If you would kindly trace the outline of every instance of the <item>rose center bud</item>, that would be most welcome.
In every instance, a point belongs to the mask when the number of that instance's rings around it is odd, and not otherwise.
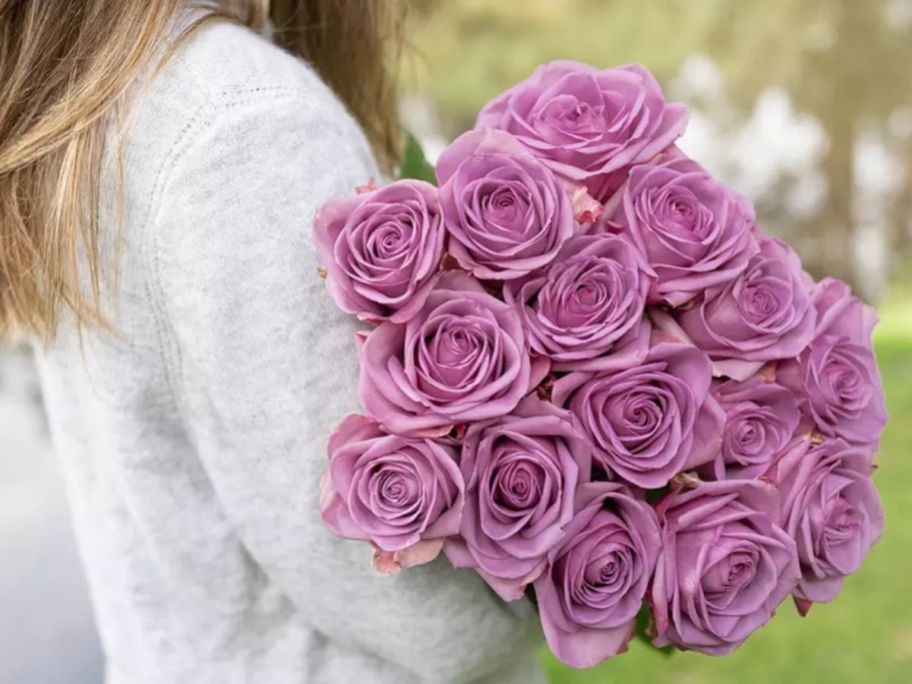
[[[573,293],[573,303],[577,304],[577,312],[581,309],[585,310],[593,308],[606,299],[606,292],[603,284],[590,281],[585,281],[577,286]]]
[[[555,325],[565,329],[572,329],[593,324],[605,323],[622,305],[618,301],[624,280],[620,272],[621,266],[613,261],[589,258],[569,263],[558,272],[552,271],[534,306],[541,317],[553,321]]]
[[[855,358],[850,352],[839,347],[834,347],[825,365],[824,374],[828,394],[845,409],[852,410],[860,410],[868,404],[872,389],[872,385],[865,370],[858,363]]]
[[[521,226],[518,222],[522,215],[523,208],[517,198],[515,189],[508,187],[499,187],[493,193],[486,197],[483,203],[485,220],[506,229],[514,229]]]
[[[742,415],[734,418],[733,438],[729,440],[728,446],[732,456],[744,465],[762,460],[770,455],[765,453],[766,441],[766,434],[762,417],[757,415]]]
[[[506,462],[497,469],[494,478],[494,499],[496,503],[507,509],[515,511],[522,511],[538,504],[541,497],[541,484],[544,474],[536,461],[526,454],[519,452],[513,452],[504,457]]]
[[[417,505],[421,495],[420,485],[414,473],[403,464],[390,464],[382,465],[372,474],[370,492],[370,507],[379,516],[388,520],[407,514]]]
[[[845,542],[853,538],[861,523],[860,515],[843,496],[839,495],[831,499],[828,503],[825,517],[827,522],[823,540],[828,544],[836,544]]]
[[[422,349],[422,368],[428,369],[435,381],[451,388],[459,386],[465,381],[481,372],[486,351],[489,347],[488,335],[478,327],[461,320],[453,320],[442,325],[431,335],[429,355]]]
[[[590,560],[586,573],[586,582],[591,586],[595,588],[604,588],[615,584],[623,571],[624,563],[620,560],[616,551],[608,551],[606,555],[599,555]]]
[[[588,102],[582,101],[571,95],[563,94],[550,100],[539,110],[533,114],[533,124],[538,132],[545,133],[556,130],[584,135],[598,133],[600,123],[602,107],[593,108]]]
[[[746,309],[748,313],[753,319],[762,320],[776,312],[781,305],[771,288],[760,284],[747,287],[745,291]]]
[[[378,237],[379,248],[377,252],[380,257],[388,257],[396,254],[402,250],[407,244],[407,239],[401,225],[391,224],[384,227]]]
[[[649,212],[655,216],[659,223],[655,228],[661,229],[674,238],[689,240],[705,240],[713,233],[713,219],[710,213],[687,188],[676,188],[672,191],[664,190],[660,191],[657,197],[652,198],[653,210]],[[655,219],[646,223],[655,223]]]
[[[622,596],[629,588],[633,580],[630,575],[635,562],[631,555],[628,535],[610,522],[604,529],[596,543],[591,546],[587,544],[582,547],[588,555],[585,559],[582,574],[576,579],[572,591],[577,602],[585,605],[606,607]],[[573,558],[570,565],[576,565],[581,559]]]
[[[363,252],[371,261],[373,266],[395,266],[397,263],[387,263],[392,259],[403,256],[409,249],[414,233],[414,217],[409,213],[398,212],[392,213],[387,211],[379,218],[379,222],[365,233],[366,237]]]
[[[474,238],[478,244],[491,248],[504,248],[503,241],[516,242],[524,237],[535,228],[535,221],[526,220],[530,209],[531,201],[528,187],[517,180],[500,181],[494,186],[490,181],[479,183],[478,194],[480,201],[481,225],[474,226]]]
[[[641,392],[631,392],[621,396],[620,401],[614,400],[607,406],[608,410],[606,417],[616,433],[622,436],[628,435],[646,438],[652,434],[661,421],[664,405],[660,397],[653,393]]]
[[[708,569],[703,577],[702,586],[708,600],[715,601],[722,599],[730,599],[739,590],[749,584],[754,579],[759,558],[759,553],[756,548],[735,550],[728,555],[721,558]]]

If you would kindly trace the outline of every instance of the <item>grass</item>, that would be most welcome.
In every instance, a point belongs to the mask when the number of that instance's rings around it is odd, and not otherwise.
[[[912,292],[898,292],[880,308],[882,321],[875,335],[875,344],[886,391],[890,418],[877,459],[879,469],[875,478],[886,508],[886,529],[883,539],[870,553],[861,571],[846,581],[842,594],[832,605],[816,605],[806,618],[800,618],[787,601],[772,622],[753,636],[735,653],[722,659],[691,653],[677,653],[667,657],[635,641],[628,653],[594,669],[579,672],[563,666],[547,653],[542,655],[553,684],[603,684],[634,681],[652,684],[749,684],[782,681],[791,684],[896,684],[912,681],[912,491],[912,341]]]

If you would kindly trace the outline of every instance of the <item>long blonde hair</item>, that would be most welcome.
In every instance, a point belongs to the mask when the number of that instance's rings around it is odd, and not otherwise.
[[[100,305],[100,270],[117,264],[101,264],[98,218],[99,185],[108,123],[124,113],[125,100],[141,73],[172,53],[176,42],[163,52],[161,47],[185,0],[0,0],[0,334],[8,338],[25,332],[45,341],[52,340],[63,306],[72,312],[79,326],[106,324]],[[395,114],[395,69],[399,55],[402,4],[388,0],[224,0],[182,34],[188,37],[203,24],[216,19],[233,19],[259,30],[271,18],[276,42],[308,60],[360,121],[382,165],[387,170],[396,163],[400,137]],[[88,273],[79,273],[81,262]]]

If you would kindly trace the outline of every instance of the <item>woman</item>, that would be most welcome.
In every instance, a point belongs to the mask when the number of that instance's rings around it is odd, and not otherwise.
[[[310,219],[321,201],[378,177],[371,149],[351,114],[359,121],[383,166],[393,164],[396,141],[389,57],[399,18],[389,2],[310,0],[278,2],[270,9],[253,0],[221,8],[190,8],[181,0],[0,0],[0,326],[7,337],[22,333],[35,340],[50,424],[67,482],[112,683],[538,682],[531,610],[525,603],[503,605],[470,573],[452,571],[441,562],[391,578],[373,573],[361,544],[337,540],[324,531],[317,510],[326,434],[341,417],[357,408],[352,326],[325,294],[310,245]],[[309,66],[228,17],[229,11],[255,29],[269,23],[275,40],[310,61]]]

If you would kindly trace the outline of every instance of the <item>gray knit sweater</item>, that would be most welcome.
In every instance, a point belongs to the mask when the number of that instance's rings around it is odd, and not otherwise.
[[[329,196],[348,192],[377,174],[367,145],[350,116],[308,67],[242,27],[213,24],[191,40],[143,93],[126,136],[119,281],[108,267],[104,305],[117,333],[89,332],[81,338],[67,322],[52,347],[37,353],[54,442],[64,471],[108,665],[108,683],[129,684],[504,682],[541,682],[534,655],[538,640],[533,613],[528,603],[502,604],[472,572],[451,570],[443,560],[387,578],[371,570],[367,545],[335,539],[321,526],[317,490],[328,432],[347,413],[358,410],[352,321],[336,310],[317,274],[309,226],[316,207]],[[106,173],[102,229],[107,261],[113,261],[116,209],[113,158]]]

